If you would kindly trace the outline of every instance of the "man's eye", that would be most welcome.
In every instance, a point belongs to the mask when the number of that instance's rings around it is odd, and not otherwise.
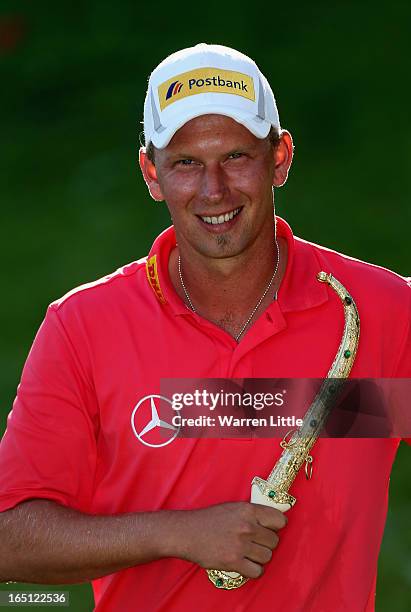
[[[180,165],[188,166],[194,164],[194,161],[191,159],[182,159],[177,161],[177,164]]]
[[[243,155],[241,152],[234,152],[229,155],[230,160],[231,159],[239,159],[244,156]]]

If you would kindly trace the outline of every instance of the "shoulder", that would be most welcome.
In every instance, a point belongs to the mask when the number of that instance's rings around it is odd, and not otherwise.
[[[315,259],[318,271],[330,273],[344,286],[354,299],[359,314],[362,338],[356,362],[356,373],[365,372],[368,378],[371,371],[373,376],[394,377],[408,377],[410,370],[411,331],[411,279],[400,275],[384,267],[360,260],[328,248],[302,240],[297,239],[297,251],[301,260]]]
[[[403,276],[384,267],[367,262],[344,254],[331,249],[296,237],[297,247],[301,254],[310,250],[314,253],[321,268],[326,272],[331,272],[338,280],[344,284],[353,295],[364,296],[371,301],[375,300],[375,304],[401,302],[403,307],[407,303],[411,306],[411,279]]]
[[[86,283],[74,288],[50,304],[49,308],[61,314],[68,311],[85,308],[90,309],[90,308],[99,309],[103,304],[107,307],[113,306],[114,303],[125,302],[129,299],[137,299],[140,294],[139,287],[143,290],[146,283],[146,257],[140,259],[122,266],[113,272],[91,282]]]

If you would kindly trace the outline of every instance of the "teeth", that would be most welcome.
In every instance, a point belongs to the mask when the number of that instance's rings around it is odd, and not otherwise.
[[[201,218],[202,220],[207,223],[212,224],[221,224],[225,222],[227,222],[231,220],[240,212],[241,208],[238,208],[233,211],[224,215],[209,217],[210,216],[202,217]]]

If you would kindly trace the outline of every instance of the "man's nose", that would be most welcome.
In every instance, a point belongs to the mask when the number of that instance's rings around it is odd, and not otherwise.
[[[204,167],[201,188],[201,197],[206,203],[213,204],[219,203],[223,198],[226,192],[227,188],[224,172],[218,163]]]

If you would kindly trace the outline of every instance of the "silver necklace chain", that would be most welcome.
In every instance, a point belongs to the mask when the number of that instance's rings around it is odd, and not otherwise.
[[[274,280],[278,270],[280,261],[280,252],[277,240],[275,235],[275,242],[277,253],[277,260],[274,272],[269,282],[262,295],[253,309],[251,313],[239,332],[235,337],[235,339],[238,343],[238,341],[253,318],[257,311],[267,294]],[[183,278],[181,260],[180,254],[178,257],[178,271],[181,284],[184,294],[189,305],[192,311],[196,314],[196,310],[189,295],[188,291],[185,285]]]

